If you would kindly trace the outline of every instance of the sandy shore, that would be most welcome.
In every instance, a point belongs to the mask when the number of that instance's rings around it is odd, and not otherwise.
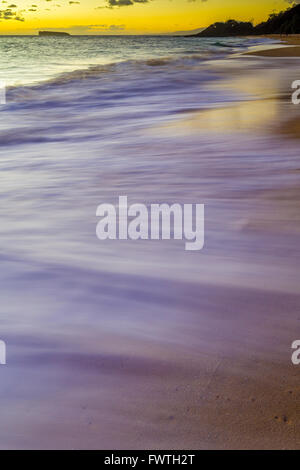
[[[286,36],[282,35],[268,35],[264,37],[266,37],[272,39],[280,40],[285,43],[291,45],[300,45],[300,34],[293,34],[295,35],[290,35]]]
[[[229,97],[210,108],[211,99],[200,110],[169,115],[169,119],[157,119],[144,128],[126,124],[123,130],[108,139],[113,142],[111,154],[107,143],[101,160],[101,142],[95,139],[114,107],[110,105],[101,120],[91,116],[89,141],[79,141],[72,147],[69,138],[61,159],[61,141],[39,143],[34,166],[26,143],[26,151],[19,151],[11,145],[4,149],[2,161],[18,170],[17,182],[25,181],[28,205],[23,205],[22,191],[9,181],[3,191],[13,193],[13,210],[3,203],[7,224],[3,224],[0,282],[0,291],[3,301],[1,338],[5,339],[9,348],[8,365],[1,369],[1,402],[0,449],[298,449],[300,433],[300,367],[291,363],[291,343],[300,338],[299,249],[300,223],[300,163],[297,130],[290,122],[298,122],[300,107],[290,103],[291,81],[299,78],[297,65],[291,59],[283,69],[276,58],[266,60],[242,55],[214,61],[208,72],[219,79],[199,84],[196,98],[201,105],[201,92],[204,88],[210,97]],[[116,194],[127,194],[131,202],[206,203],[205,249],[199,253],[185,252],[180,241],[112,240],[102,244],[96,239],[94,213],[98,202],[113,202]],[[43,100],[38,95],[31,129],[57,129],[57,115],[42,106]],[[68,131],[82,132],[82,122],[90,115],[68,112]],[[145,107],[141,98],[136,101],[131,118],[142,115]],[[36,207],[33,229],[29,225],[32,201]],[[43,243],[37,247],[36,226],[41,230]],[[18,218],[17,235],[10,220],[12,213]],[[128,108],[124,114],[117,118],[127,123]],[[48,220],[51,228],[48,238],[44,235]],[[48,166],[38,173],[45,158]],[[60,160],[55,168],[55,148]],[[48,187],[44,200],[37,198]],[[27,251],[20,246],[22,236]],[[59,116],[66,117],[59,106]]]
[[[296,290],[291,293],[292,279],[283,287],[282,264],[271,281],[244,291],[232,285],[232,291],[215,291],[216,298],[209,288],[204,290],[207,302],[206,307],[199,307],[199,319],[208,334],[203,352],[211,350],[206,359],[203,358],[202,373],[198,376],[199,396],[191,417],[189,431],[193,436],[198,425],[204,440],[198,445],[205,448],[266,449],[299,448],[300,426],[298,400],[300,391],[299,382],[299,371],[290,362],[289,339],[300,335],[299,318],[300,299]],[[258,66],[244,60],[244,70],[235,70],[232,64],[227,80],[220,86],[231,87],[253,95],[257,98],[220,109],[210,109],[192,114],[184,120],[168,125],[172,133],[208,133],[235,136],[239,133],[244,141],[240,151],[243,156],[248,134],[252,135],[254,140],[261,139],[261,149],[258,155],[262,158],[266,149],[262,143],[266,140],[271,155],[276,153],[276,143],[283,143],[282,157],[275,184],[270,184],[277,171],[269,166],[270,173],[261,173],[264,164],[251,167],[256,179],[264,178],[266,188],[260,192],[251,189],[247,192],[245,180],[241,191],[249,204],[245,216],[245,225],[239,236],[243,238],[248,226],[254,237],[261,233],[263,250],[268,250],[274,263],[279,253],[273,250],[284,231],[293,246],[294,235],[300,232],[300,222],[299,161],[290,161],[286,154],[288,149],[299,136],[300,123],[299,106],[292,105],[289,91],[293,80],[298,78],[297,68],[288,63],[284,73],[279,73],[276,59],[265,67],[263,60]],[[294,47],[258,53],[272,57],[294,57]],[[214,325],[218,325],[217,349],[213,352],[209,347],[209,337],[213,338]],[[254,270],[260,279],[263,269],[253,251]],[[205,382],[205,366],[215,354],[216,358]],[[234,170],[237,178],[242,178],[240,160]],[[289,255],[282,243],[282,259],[288,262]],[[231,316],[228,324],[221,303]],[[200,320],[201,312],[206,310],[207,317]],[[300,250],[294,245],[293,253],[298,256]],[[291,45],[299,37],[287,39]],[[263,236],[268,231],[269,242]],[[299,281],[299,274],[295,273],[295,280]],[[241,316],[237,324],[237,310]],[[271,204],[268,210],[266,204],[267,199]],[[249,273],[245,276],[250,283],[250,277]],[[264,289],[271,286],[271,293]],[[244,174],[251,170],[249,166]],[[229,328],[233,328],[231,336]],[[282,164],[287,165],[283,170]]]

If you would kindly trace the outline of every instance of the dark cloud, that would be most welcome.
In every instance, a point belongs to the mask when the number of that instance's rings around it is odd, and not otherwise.
[[[121,31],[125,29],[125,25],[110,25],[108,29],[110,31]]]
[[[94,35],[101,34],[117,34],[127,29],[125,24],[91,24],[89,25],[75,25],[65,28],[60,28],[60,31],[68,32],[68,33],[81,35],[86,34],[90,34]],[[55,31],[58,29],[49,27],[48,26],[47,30],[51,31]]]
[[[24,17],[23,19],[17,12],[12,10],[11,8],[16,8],[16,5],[10,5],[9,7],[4,10],[0,10],[0,21],[5,20],[9,20],[24,21]]]
[[[148,3],[149,0],[108,0],[108,8],[127,6],[128,6],[132,5],[136,3]]]

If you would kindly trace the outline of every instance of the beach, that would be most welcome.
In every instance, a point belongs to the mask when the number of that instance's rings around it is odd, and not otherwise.
[[[261,56],[268,57],[300,57],[300,35],[268,35],[263,37],[279,41],[286,47],[266,48],[265,50],[253,52],[248,52],[248,54]]]
[[[44,67],[41,82],[32,84],[32,72],[26,69],[27,85],[17,86],[12,70],[0,134],[1,171],[7,176],[1,187],[1,242],[1,277],[2,319],[1,338],[7,343],[7,366],[1,366],[0,401],[0,448],[13,449],[296,449],[299,445],[300,424],[299,405],[300,390],[299,379],[300,367],[291,364],[292,342],[300,338],[299,249],[300,217],[299,106],[291,104],[292,82],[300,78],[295,46],[277,51],[273,38],[253,38],[241,45],[238,39],[227,42],[207,42],[203,47],[194,39],[164,39],[161,56],[150,59],[152,43],[146,38],[147,58],[130,56],[137,45],[131,42],[127,59],[113,61],[74,70],[74,58],[59,75]],[[185,252],[182,240],[98,240],[96,236],[96,209],[99,203],[115,203],[120,195],[127,195],[130,203],[205,203],[205,246],[200,252]]]

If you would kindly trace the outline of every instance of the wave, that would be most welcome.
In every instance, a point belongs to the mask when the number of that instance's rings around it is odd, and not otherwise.
[[[25,100],[31,99],[30,90],[32,91],[46,87],[67,84],[74,81],[83,81],[95,78],[100,78],[105,75],[127,75],[131,73],[133,78],[136,73],[147,72],[154,68],[175,69],[179,70],[180,68],[188,73],[188,70],[203,64],[211,59],[215,59],[224,58],[224,54],[215,54],[211,52],[206,52],[206,55],[200,54],[187,55],[175,58],[173,57],[155,58],[136,60],[121,61],[103,65],[94,65],[87,67],[81,68],[68,72],[58,73],[55,77],[30,84],[19,84],[7,86],[8,98],[13,96],[15,100],[18,97]],[[198,80],[202,80],[201,75]]]

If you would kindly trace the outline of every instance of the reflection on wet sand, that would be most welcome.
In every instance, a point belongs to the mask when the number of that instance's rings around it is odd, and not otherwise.
[[[294,118],[286,122],[281,126],[280,130],[282,134],[295,139],[299,139],[300,135],[300,117],[296,118]]]
[[[226,79],[211,85],[209,89],[216,90],[221,88],[225,90],[235,90],[241,92],[245,95],[245,100],[227,104],[225,107],[219,107],[186,113],[185,119],[172,122],[163,126],[164,130],[169,129],[172,133],[176,128],[176,133],[197,132],[211,132],[216,134],[241,132],[248,133],[274,133],[279,132],[296,136],[299,123],[299,109],[291,103],[291,87],[296,71],[288,72],[284,75],[267,69],[264,74],[258,74],[254,72],[249,67],[257,64],[245,61],[246,71],[241,70],[237,76],[237,70],[230,79]],[[246,100],[249,96],[252,100]]]
[[[265,133],[267,128],[274,124],[278,115],[278,109],[279,103],[275,100],[268,100],[268,102],[262,101],[250,101],[223,108],[211,109],[192,114],[187,118],[179,122],[166,125],[173,132],[175,127],[177,132],[182,132],[191,131],[220,133],[233,132],[250,132]]]

